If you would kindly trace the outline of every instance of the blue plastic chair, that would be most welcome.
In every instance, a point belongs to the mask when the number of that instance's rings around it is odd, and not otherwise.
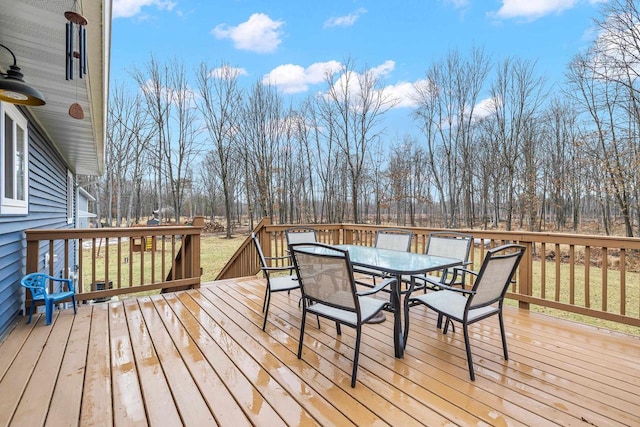
[[[52,316],[55,304],[71,298],[75,314],[77,313],[75,295],[75,290],[71,279],[53,277],[42,273],[31,273],[22,278],[21,285],[31,291],[32,301],[29,312],[29,316],[27,324],[31,322],[32,316],[36,301],[44,301],[46,309],[46,324],[50,325],[52,321]],[[59,292],[49,293],[49,281],[65,283],[68,290]]]

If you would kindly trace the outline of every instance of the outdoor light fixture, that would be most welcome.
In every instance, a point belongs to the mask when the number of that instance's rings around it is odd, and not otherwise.
[[[13,65],[10,66],[6,73],[0,73],[0,97],[0,101],[4,101],[9,103],[33,106],[41,106],[46,103],[44,97],[39,91],[25,83],[23,79],[23,75],[20,69],[17,65],[16,57],[10,49],[1,43],[0,46],[8,51],[13,56]]]

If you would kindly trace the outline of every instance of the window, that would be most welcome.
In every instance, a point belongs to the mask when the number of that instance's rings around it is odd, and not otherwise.
[[[26,215],[28,211],[28,134],[27,120],[13,104],[0,103],[0,207],[0,214],[15,214]]]

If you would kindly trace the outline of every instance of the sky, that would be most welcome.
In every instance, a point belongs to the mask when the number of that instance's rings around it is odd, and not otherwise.
[[[561,85],[566,67],[572,57],[586,48],[595,37],[593,19],[598,17],[604,0],[327,0],[313,2],[290,0],[113,0],[111,67],[111,84],[133,85],[132,68],[144,69],[152,55],[158,62],[177,60],[184,63],[187,70],[195,70],[203,61],[213,69],[224,63],[238,69],[241,85],[248,88],[257,81],[270,82],[287,99],[298,100],[321,91],[325,87],[323,77],[326,70],[336,70],[347,58],[355,61],[358,69],[369,68],[375,69],[383,84],[400,102],[389,115],[388,133],[399,136],[409,131],[413,102],[411,97],[412,85],[420,81],[433,63],[443,61],[449,51],[456,50],[465,56],[474,47],[483,49],[496,61],[513,58],[535,61],[537,73],[545,77],[550,87]]]

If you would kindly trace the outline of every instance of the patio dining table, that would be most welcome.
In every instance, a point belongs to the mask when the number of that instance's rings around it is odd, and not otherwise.
[[[420,274],[462,265],[464,260],[423,254],[392,250],[356,245],[335,245],[335,247],[348,251],[350,260],[353,265],[384,271],[389,275],[394,276],[396,280],[391,283],[391,296],[390,300],[391,310],[394,315],[394,349],[395,357],[402,358],[404,354],[404,342],[405,338],[402,327],[402,320],[401,289],[403,276]]]

